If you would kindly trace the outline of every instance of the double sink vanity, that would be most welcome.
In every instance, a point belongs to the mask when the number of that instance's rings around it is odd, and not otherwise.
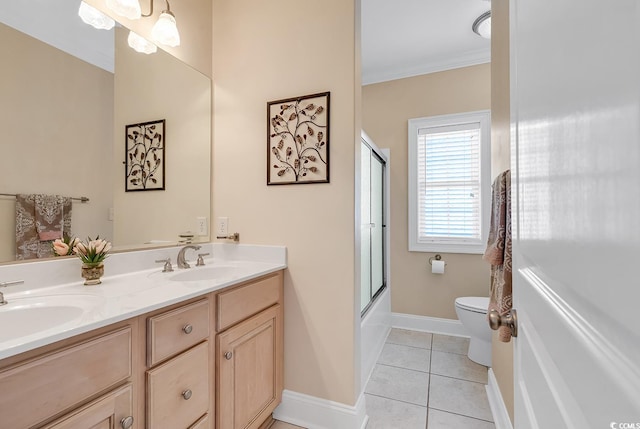
[[[265,428],[270,424],[272,412],[281,400],[283,385],[283,271],[286,267],[286,249],[282,247],[217,244],[204,244],[202,248],[213,256],[197,267],[194,258],[190,268],[166,272],[153,261],[170,258],[175,261],[177,247],[114,254],[106,261],[106,276],[100,286],[83,286],[79,274],[79,264],[76,258],[0,266],[0,281],[24,280],[23,284],[2,288],[7,304],[0,306],[0,428],[89,428],[208,429]]]

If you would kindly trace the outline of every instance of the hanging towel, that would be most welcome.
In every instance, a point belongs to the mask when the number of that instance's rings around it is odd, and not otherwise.
[[[65,235],[71,235],[71,199],[67,197],[30,194],[17,194],[16,199],[16,259],[20,260],[53,257],[52,241]]]
[[[67,197],[63,197],[58,195],[35,195],[35,215],[36,227],[38,234],[39,241],[52,241],[63,237],[66,216],[70,223],[71,205],[71,199]]]
[[[483,258],[491,264],[491,290],[490,301],[488,311],[495,310],[501,315],[507,315],[512,307],[512,239],[511,216],[511,175],[509,169],[497,176],[492,186],[492,203],[491,222],[487,247]],[[509,342],[511,338],[510,330],[506,327],[500,327],[498,331],[498,339],[503,342]]]

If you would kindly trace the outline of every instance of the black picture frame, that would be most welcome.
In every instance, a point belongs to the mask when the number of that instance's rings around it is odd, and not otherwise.
[[[165,149],[166,121],[163,119],[135,124],[126,125],[125,130],[125,192],[165,190]]]
[[[329,146],[330,136],[330,92],[322,92],[308,95],[267,102],[267,185],[330,183],[330,150]]]

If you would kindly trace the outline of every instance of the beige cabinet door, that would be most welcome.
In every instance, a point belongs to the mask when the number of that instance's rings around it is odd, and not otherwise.
[[[47,426],[42,429],[76,429],[80,428],[95,429],[128,429],[133,427],[134,419],[132,415],[132,386],[129,384],[90,403]]]
[[[282,309],[281,305],[274,305],[268,309],[240,323],[217,336],[217,350],[216,363],[218,388],[217,403],[217,429],[257,429],[271,413],[281,400],[283,381],[282,365],[283,361],[283,341]]]

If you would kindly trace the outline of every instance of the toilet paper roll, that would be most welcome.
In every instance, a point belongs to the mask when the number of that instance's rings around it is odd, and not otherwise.
[[[445,261],[441,260],[433,260],[432,263],[432,273],[435,274],[443,274],[445,269]]]

